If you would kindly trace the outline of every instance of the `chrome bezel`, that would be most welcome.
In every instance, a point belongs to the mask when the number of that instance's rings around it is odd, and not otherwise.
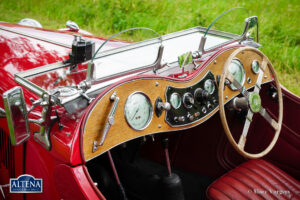
[[[213,94],[215,90],[216,87],[213,80],[209,79],[207,79],[204,83],[203,88],[206,90],[205,86],[207,82],[210,82],[212,84],[213,88],[214,89],[210,92],[209,93],[209,94]]]
[[[233,62],[237,62],[242,66],[243,74],[242,80],[240,84],[243,86],[245,82],[246,76],[245,69],[243,64],[238,58],[234,58],[231,62],[230,64]],[[229,83],[229,88],[234,91],[237,91],[238,89],[234,87],[232,83],[230,85]],[[229,71],[229,69],[230,65],[229,65],[227,70]]]
[[[125,103],[124,106],[124,116],[127,123],[131,128],[137,131],[145,130],[148,127],[152,120],[153,116],[153,106],[151,101],[149,97],[145,93],[140,91],[138,91],[131,93],[127,98]],[[129,99],[132,98],[133,94],[134,95],[136,94],[142,94],[148,101],[150,106],[149,110],[150,108],[150,115],[147,122],[143,128],[138,129],[132,126],[128,120],[126,114],[126,105]]]
[[[182,101],[185,107],[189,109],[193,107],[193,105],[188,105],[184,102],[184,98],[187,96],[189,96],[193,98],[194,98],[192,93],[188,92],[184,93],[184,95],[182,97]]]
[[[251,69],[254,74],[258,74],[259,73],[260,65],[258,61],[257,60],[253,60],[251,64]],[[256,62],[258,66],[258,71],[255,71],[253,68],[253,64]]]
[[[170,103],[172,107],[176,110],[179,108],[180,108],[180,107],[182,103],[181,95],[179,93],[175,92],[171,94],[170,99]],[[178,107],[173,106],[171,99],[173,98],[171,97],[176,95],[180,101],[179,105],[178,106]]]

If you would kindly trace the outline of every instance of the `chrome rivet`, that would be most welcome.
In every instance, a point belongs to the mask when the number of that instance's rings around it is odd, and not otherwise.
[[[266,80],[267,76],[267,75],[265,75],[264,77]]]
[[[158,128],[161,128],[162,127],[161,124],[158,124]]]
[[[248,83],[250,84],[252,81],[250,77],[248,77],[247,80]]]
[[[158,82],[155,82],[155,85],[156,87],[160,85],[159,84]]]
[[[225,96],[225,99],[228,99],[228,96]]]
[[[217,62],[218,61],[214,60],[214,64],[217,64]]]

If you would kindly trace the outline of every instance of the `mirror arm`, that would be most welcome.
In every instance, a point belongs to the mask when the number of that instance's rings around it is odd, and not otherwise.
[[[198,51],[200,52],[200,56],[201,55],[205,54],[206,51],[204,49],[206,41],[207,38],[204,36],[202,36],[200,42]]]
[[[161,44],[159,48],[158,55],[154,65],[153,68],[154,74],[155,72],[156,74],[157,70],[161,69],[167,65],[167,63],[162,63],[162,55],[163,57],[164,46]]]
[[[256,21],[257,29],[257,41],[255,42],[259,43],[259,30],[258,17],[256,16],[251,16],[253,17],[249,17],[245,19],[245,26],[244,30],[242,34],[242,40],[239,42],[241,42],[248,39],[249,36],[247,34],[251,24],[252,20],[255,20]]]
[[[0,118],[6,118],[6,113],[4,109],[0,108]]]

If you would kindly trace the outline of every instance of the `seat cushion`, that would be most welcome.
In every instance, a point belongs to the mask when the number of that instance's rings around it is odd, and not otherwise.
[[[272,164],[266,161],[259,159],[251,160],[246,162],[229,172],[224,175],[218,179],[209,186],[207,190],[207,197],[212,200],[223,199],[221,200],[232,199],[236,199],[240,200],[245,199],[300,199],[300,182],[295,179],[283,171]]]

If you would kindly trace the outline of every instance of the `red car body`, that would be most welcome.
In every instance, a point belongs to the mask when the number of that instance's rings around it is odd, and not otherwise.
[[[82,128],[84,120],[93,107],[93,102],[80,115],[71,115],[59,106],[58,111],[63,127],[61,131],[57,125],[52,126],[50,137],[52,148],[48,151],[31,137],[28,141],[18,146],[11,146],[9,138],[7,122],[5,118],[0,118],[0,153],[0,185],[8,184],[10,178],[25,174],[29,174],[44,180],[43,193],[35,194],[26,193],[26,199],[106,199],[101,192],[95,185],[87,169],[86,164],[82,156]],[[0,33],[0,94],[18,85],[14,80],[14,74],[20,72],[67,59],[72,49],[62,45],[54,44],[48,41],[44,41],[35,37],[46,38],[69,46],[73,40],[73,33],[65,31],[54,31],[5,23],[0,23]],[[178,144],[171,144],[170,153],[173,166],[200,173],[213,177],[217,177],[246,160],[237,154],[224,137],[222,126],[218,116],[214,115],[211,119],[198,127],[192,129],[191,132],[211,132],[212,134],[201,135],[197,134],[187,134],[188,130],[183,130],[184,134],[174,136],[174,141],[181,141],[181,151],[174,155]],[[267,160],[280,167],[297,179],[300,179],[300,128],[299,124],[300,114],[300,98],[282,87],[284,98],[284,114],[282,131],[279,139],[275,147],[265,158]],[[254,149],[264,145],[273,134],[267,128],[265,137],[258,137],[260,142],[252,142],[252,148]],[[163,159],[159,157],[160,151],[145,149],[145,155],[160,163],[164,163]],[[43,75],[36,82],[48,85],[58,79],[56,75],[51,76]],[[22,86],[28,109],[31,104],[30,98],[38,99],[38,96]],[[6,199],[23,199],[25,194],[17,194],[9,193],[8,188],[3,187]],[[109,48],[124,46],[126,42],[113,41],[108,44]],[[270,105],[272,110],[276,113],[275,105],[271,98],[264,96],[265,103]],[[214,56],[234,46],[225,46],[209,57],[207,61],[211,60]],[[263,127],[263,122],[256,120],[256,128],[252,129],[251,134]],[[103,43],[104,39],[92,36],[84,36],[92,39],[98,44]],[[117,85],[127,81],[143,77],[142,74],[113,84]],[[39,115],[38,109],[30,114],[30,118],[37,119]],[[39,126],[30,123],[31,132],[39,131]],[[85,75],[78,75],[74,82],[78,83],[84,79]],[[168,78],[172,80],[186,81],[191,77],[184,79]],[[196,141],[204,141],[209,141],[198,146]],[[0,107],[5,108],[1,97],[0,98]],[[192,160],[198,156],[202,157],[190,164]],[[204,62],[200,69],[205,68],[208,62]],[[99,99],[104,92],[96,98]],[[17,32],[27,33],[25,35]],[[206,162],[210,163],[207,167]],[[201,152],[201,148],[203,153],[193,153]]]

